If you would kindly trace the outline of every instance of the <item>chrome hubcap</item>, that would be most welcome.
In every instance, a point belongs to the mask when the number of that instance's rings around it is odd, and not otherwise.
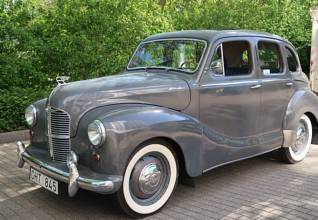
[[[297,131],[297,135],[295,144],[292,148],[292,149],[295,153],[296,154],[301,154],[304,149],[305,151],[308,142],[309,136],[308,129],[304,121],[302,120],[301,120]]]
[[[166,181],[167,168],[166,165],[161,157],[147,155],[140,159],[135,166],[131,176],[130,183],[131,192],[132,191],[136,198],[141,199],[146,199],[150,198],[154,195],[161,190]]]
[[[144,194],[151,195],[157,191],[158,190],[161,177],[161,172],[160,168],[158,164],[153,163],[147,165],[143,168],[139,177],[139,187],[140,189]]]

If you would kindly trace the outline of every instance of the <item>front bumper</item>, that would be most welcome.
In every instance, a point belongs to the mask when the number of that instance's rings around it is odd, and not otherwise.
[[[70,197],[74,196],[77,192],[79,188],[103,194],[110,194],[115,192],[121,187],[122,181],[122,176],[114,175],[108,175],[96,173],[88,168],[80,165],[76,165],[76,161],[68,161],[67,165],[56,164],[51,162],[43,157],[39,154],[33,153],[29,152],[22,142],[18,141],[16,145],[17,145],[17,152],[18,156],[17,167],[22,168],[25,162],[31,166],[44,174],[57,180],[68,184],[68,192]]]

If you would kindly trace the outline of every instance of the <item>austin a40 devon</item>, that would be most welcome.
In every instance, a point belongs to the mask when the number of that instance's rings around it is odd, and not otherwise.
[[[181,31],[150,36],[139,45],[123,73],[113,76],[69,83],[62,77],[58,77],[58,85],[52,92],[48,98],[35,102],[26,109],[26,120],[30,127],[31,141],[26,148],[22,142],[17,142],[18,158],[18,166],[22,168],[25,162],[30,165],[30,179],[56,194],[61,190],[61,184],[67,184],[69,196],[74,196],[80,188],[103,194],[113,194],[122,209],[128,214],[134,217],[140,217],[154,213],[165,205],[176,187],[178,178],[191,178],[199,176],[216,167],[233,162],[276,150],[280,153],[283,160],[288,163],[297,163],[304,159],[311,144],[313,132],[317,127],[318,110],[318,98],[310,90],[307,77],[302,71],[297,53],[291,43],[275,35],[248,31]]]

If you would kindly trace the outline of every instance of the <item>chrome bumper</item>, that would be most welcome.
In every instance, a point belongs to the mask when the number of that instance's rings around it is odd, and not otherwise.
[[[73,197],[77,192],[79,188],[103,194],[110,194],[116,192],[120,187],[122,183],[122,176],[112,175],[105,175],[101,177],[97,178],[96,177],[95,173],[92,173],[93,178],[89,176],[80,176],[81,170],[77,164],[77,160],[69,160],[67,164],[68,170],[64,170],[57,167],[51,165],[44,161],[38,159],[27,151],[23,143],[19,141],[16,145],[17,145],[17,152],[18,156],[17,167],[22,168],[25,162],[42,173],[59,181],[64,182],[68,184],[68,193],[70,197]],[[87,174],[87,168],[81,168],[86,170]]]

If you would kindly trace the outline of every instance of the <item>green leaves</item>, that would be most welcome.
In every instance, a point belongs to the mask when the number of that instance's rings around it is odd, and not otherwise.
[[[188,29],[249,29],[269,32],[280,35],[288,39],[298,48],[304,70],[308,73],[310,48],[311,26],[309,8],[315,4],[318,4],[318,0],[187,0],[155,1],[149,0],[135,1],[113,0],[76,0],[72,1],[58,0],[14,0],[1,0],[0,5],[0,132],[24,128],[23,111],[28,104],[37,99],[46,97],[50,89],[55,85],[55,81],[51,82],[48,78],[54,79],[59,75],[70,75],[72,81],[109,75],[117,73],[124,69],[130,56],[141,40],[150,35],[163,32]]]

